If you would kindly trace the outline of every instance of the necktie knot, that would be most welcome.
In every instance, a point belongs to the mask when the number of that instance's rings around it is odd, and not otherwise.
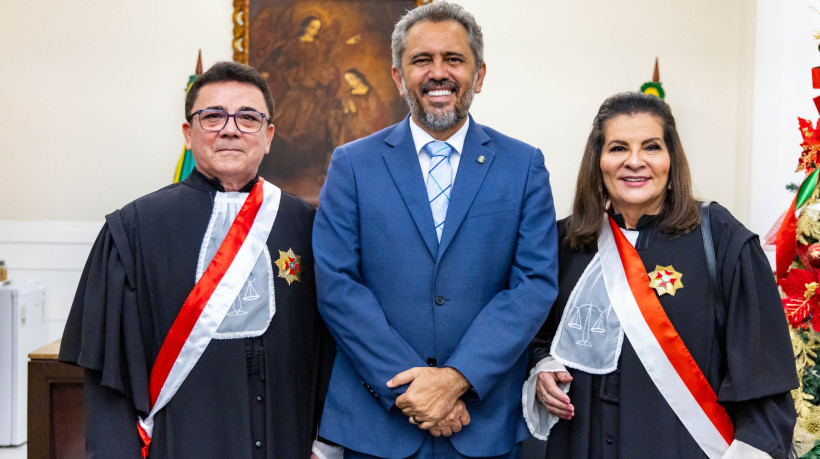
[[[424,146],[425,151],[432,157],[430,158],[439,157],[444,157],[449,158],[453,151],[451,146],[445,142],[437,141],[431,141]]]

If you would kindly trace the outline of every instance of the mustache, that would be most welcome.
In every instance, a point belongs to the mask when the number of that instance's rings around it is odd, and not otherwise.
[[[445,89],[445,90],[449,90],[455,93],[459,93],[460,88],[459,84],[451,80],[447,79],[443,79],[441,80],[429,80],[419,85],[419,92],[423,94],[429,91]]]

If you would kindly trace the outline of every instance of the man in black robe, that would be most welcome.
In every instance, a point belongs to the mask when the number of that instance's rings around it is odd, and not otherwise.
[[[183,132],[198,166],[187,179],[145,196],[108,215],[85,266],[63,337],[59,360],[85,367],[86,450],[88,458],[139,457],[142,446],[136,422],[147,417],[153,405],[149,384],[157,356],[182,307],[206,267],[223,240],[245,198],[259,180],[257,169],[269,150],[273,134],[273,101],[264,79],[253,68],[225,61],[214,66],[195,81],[187,96]],[[266,190],[275,189],[279,204],[270,231],[254,266],[218,327],[168,403],[154,415],[149,458],[307,458],[310,453],[329,375],[334,346],[316,310],[311,237],[314,207],[265,183]]]

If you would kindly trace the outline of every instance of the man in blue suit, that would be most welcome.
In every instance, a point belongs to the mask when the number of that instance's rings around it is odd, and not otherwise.
[[[314,249],[320,312],[339,346],[321,421],[320,436],[345,447],[345,458],[521,457],[520,442],[528,436],[519,399],[529,359],[528,344],[546,318],[557,292],[557,241],[552,196],[541,151],[474,122],[468,113],[474,94],[481,91],[485,73],[482,33],[473,16],[458,5],[437,1],[408,12],[396,25],[392,39],[393,79],[410,106],[411,116],[398,124],[338,148],[333,154],[314,227]]]

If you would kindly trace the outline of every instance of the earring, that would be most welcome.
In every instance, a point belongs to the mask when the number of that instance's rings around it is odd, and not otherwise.
[[[671,190],[672,189],[671,184],[670,182],[667,186],[667,190]]]

